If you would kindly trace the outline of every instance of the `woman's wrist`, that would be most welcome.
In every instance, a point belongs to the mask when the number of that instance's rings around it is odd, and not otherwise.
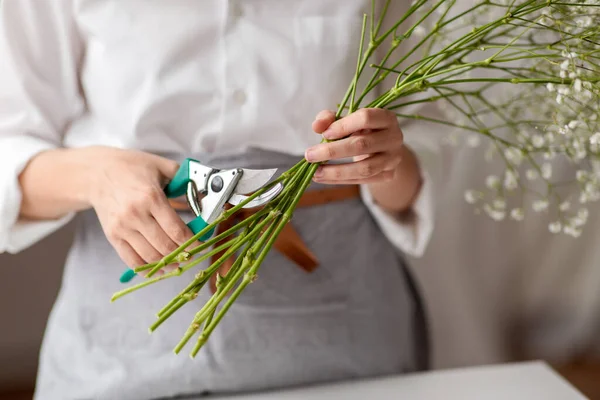
[[[19,177],[22,196],[20,214],[22,218],[35,220],[58,219],[72,212],[82,211],[91,207],[94,181],[98,162],[103,162],[95,157],[93,148],[71,149],[64,149],[60,148],[42,152],[32,158]]]
[[[383,209],[391,214],[400,215],[409,213],[420,193],[423,182],[421,170],[417,157],[409,147],[404,146],[401,152],[400,156],[402,160],[399,164],[392,179],[388,181],[369,184],[368,187],[372,195],[375,202]]]

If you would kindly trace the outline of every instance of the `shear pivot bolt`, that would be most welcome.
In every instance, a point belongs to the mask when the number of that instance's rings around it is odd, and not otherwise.
[[[224,184],[223,180],[220,176],[216,176],[212,181],[211,184],[211,188],[213,192],[218,193],[223,189]]]

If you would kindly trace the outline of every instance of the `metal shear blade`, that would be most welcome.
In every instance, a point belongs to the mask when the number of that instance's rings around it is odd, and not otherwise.
[[[282,183],[278,183],[272,188],[260,195],[255,198],[242,207],[247,209],[259,207],[269,202],[274,198],[282,191],[283,187]],[[248,196],[234,194],[229,198],[229,203],[235,206],[239,205],[244,201],[248,199]]]
[[[205,222],[209,224],[216,220],[223,210],[226,202],[236,206],[247,200],[249,196],[246,195],[265,186],[278,170],[276,169],[258,170],[241,168],[226,170],[219,170],[205,166],[194,160],[190,162],[190,179],[187,190],[187,198],[194,213],[203,218]],[[278,184],[249,202],[242,208],[253,208],[261,206],[267,203],[280,193],[283,188],[282,184]],[[200,200],[199,194],[205,195]]]
[[[251,193],[265,186],[277,172],[277,169],[267,169],[263,170],[251,169],[242,169],[243,173],[241,178],[236,186],[233,193],[239,195],[243,195]]]

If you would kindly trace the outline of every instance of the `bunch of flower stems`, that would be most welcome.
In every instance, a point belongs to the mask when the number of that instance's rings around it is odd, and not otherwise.
[[[549,0],[480,1],[472,3],[465,9],[458,9],[456,0],[415,0],[403,16],[383,29],[392,0],[385,1],[376,13],[376,0],[370,14],[364,16],[356,72],[338,108],[337,119],[363,108],[382,108],[394,111],[401,118],[418,119],[475,133],[489,140],[506,162],[506,173],[512,172],[519,188],[521,183],[514,157],[504,157],[511,150],[521,160],[526,160],[546,178],[535,156],[549,152],[569,155],[572,149],[567,146],[553,148],[547,143],[540,145],[525,134],[527,128],[537,130],[555,126],[559,114],[551,107],[545,109],[543,114],[531,119],[515,112],[514,98],[495,102],[485,92],[498,84],[513,87],[544,88],[548,86],[585,88],[592,102],[599,98],[597,66],[600,49],[597,18],[590,24],[578,24],[577,16],[598,15],[599,3],[586,1],[576,2]],[[224,254],[204,270],[200,270],[183,290],[159,311],[150,331],[154,331],[178,310],[195,299],[212,277],[216,275],[216,291],[197,313],[175,350],[177,354],[196,336],[191,356],[195,357],[240,295],[257,277],[258,271],[281,231],[290,220],[300,199],[310,184],[319,165],[302,160],[238,206],[225,211],[215,222],[158,262],[135,268],[136,273],[147,273],[146,280],[113,295],[112,301],[155,283],[181,275],[217,254]],[[261,210],[224,232],[190,250],[202,236],[233,215],[253,199],[281,182],[283,191]],[[403,109],[430,102],[442,103],[455,112],[445,120],[416,113],[404,113]],[[574,48],[582,49],[578,55],[586,67],[580,70],[577,64],[565,66],[565,51],[571,54]],[[233,265],[223,276],[218,271],[230,256],[236,256]],[[160,276],[154,274],[169,264],[176,264],[178,269]],[[505,194],[515,189],[514,181],[510,186],[495,187],[495,194]],[[492,125],[485,120],[484,116],[493,116],[502,122]],[[562,74],[551,72],[560,67],[574,73]],[[405,50],[401,45],[412,38],[417,40]],[[390,76],[396,78],[393,85],[382,87]],[[597,156],[597,149],[586,153],[586,159]],[[418,62],[406,62],[417,53]],[[594,125],[592,118],[583,124]],[[557,15],[568,15],[559,21]],[[570,98],[564,89],[563,98]],[[482,70],[482,76],[472,76]]]

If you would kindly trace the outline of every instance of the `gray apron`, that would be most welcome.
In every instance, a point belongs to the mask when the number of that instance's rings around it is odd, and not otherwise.
[[[116,400],[190,398],[213,394],[237,393],[405,373],[424,369],[427,358],[426,334],[422,309],[412,282],[400,257],[378,228],[359,198],[326,205],[297,209],[291,222],[320,261],[320,267],[309,275],[273,249],[259,271],[259,279],[244,292],[194,360],[187,357],[195,340],[177,356],[172,351],[196,313],[210,296],[208,289],[203,290],[197,300],[182,308],[150,336],[146,328],[155,320],[155,313],[183,288],[197,271],[161,282],[111,303],[109,299],[114,292],[123,289],[118,279],[124,265],[106,239],[94,211],[82,213],[77,219],[76,237],[65,267],[62,287],[50,317],[41,352],[36,399],[112,399]],[[279,168],[283,171],[296,162],[298,157],[252,150],[243,156],[220,158],[197,154],[196,159],[215,167]],[[193,215],[181,214],[187,222]],[[320,187],[314,183],[309,190]]]

